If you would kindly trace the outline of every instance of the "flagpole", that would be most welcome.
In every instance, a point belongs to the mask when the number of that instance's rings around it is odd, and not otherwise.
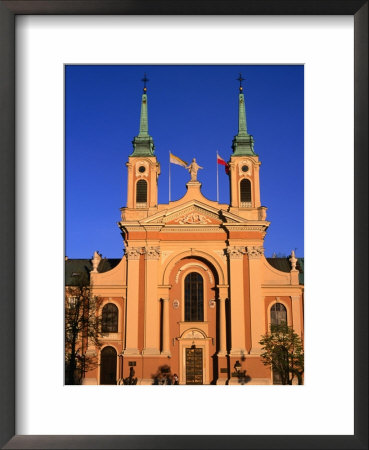
[[[170,150],[169,153],[169,204],[171,200],[171,171],[170,164],[171,166],[170,159]]]
[[[219,188],[218,173],[218,153],[216,150],[216,158],[217,174],[217,201],[219,204]]]

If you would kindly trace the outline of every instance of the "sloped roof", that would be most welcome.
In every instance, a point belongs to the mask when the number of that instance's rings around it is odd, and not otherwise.
[[[278,257],[266,258],[269,264],[276,269],[281,271],[284,272],[290,272],[291,268],[291,264],[289,260],[289,255],[288,257],[284,257],[282,258]],[[299,271],[299,282],[300,284],[304,284],[304,258],[297,258],[297,262],[296,267]]]
[[[89,278],[89,274],[92,269],[92,263],[90,259],[67,259],[65,262],[65,286],[73,286],[75,283],[76,277],[81,274],[86,274]],[[117,266],[122,259],[108,258],[103,258],[100,262],[98,268],[98,272],[102,273],[110,270]]]

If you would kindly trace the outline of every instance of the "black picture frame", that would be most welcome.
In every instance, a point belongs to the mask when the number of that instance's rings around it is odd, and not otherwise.
[[[1,242],[0,275],[0,445],[7,449],[83,449],[107,448],[120,449],[178,449],[197,448],[206,449],[235,448],[264,449],[368,449],[368,259],[367,255],[368,243],[368,1],[362,0],[168,0],[33,0],[0,1],[0,236]],[[294,436],[252,436],[248,435],[198,436],[168,436],[19,436],[15,435],[15,299],[16,283],[20,282],[15,276],[15,218],[15,16],[22,14],[124,14],[166,15],[170,14],[205,15],[352,15],[354,19],[354,103],[355,126],[354,133],[354,189],[355,193],[354,280],[355,358],[354,371],[354,435]],[[337,361],[334,365],[337,371],[333,376],[340,376],[340,365]],[[346,249],[342,249],[343,258]]]

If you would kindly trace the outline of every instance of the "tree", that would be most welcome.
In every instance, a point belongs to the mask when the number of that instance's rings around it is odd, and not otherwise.
[[[101,346],[100,340],[101,332],[101,317],[100,313],[102,300],[98,297],[91,296],[91,288],[89,284],[88,275],[83,273],[78,273],[72,278],[74,279],[73,286],[66,287],[65,304],[65,384],[80,384],[85,372],[89,371],[96,367],[98,363],[96,355],[90,355],[86,354],[87,344],[92,344],[99,349]]]
[[[296,375],[299,384],[303,384],[302,376],[304,371],[304,356],[303,345],[300,337],[294,332],[293,328],[282,322],[281,324],[275,325],[271,325],[270,333],[265,334],[259,342],[262,346],[262,352],[261,356],[264,365],[270,365],[273,371],[279,375],[283,385],[291,384]]]

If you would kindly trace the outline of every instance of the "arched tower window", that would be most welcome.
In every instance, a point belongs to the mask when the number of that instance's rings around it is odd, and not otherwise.
[[[142,179],[138,181],[136,185],[136,204],[145,204],[146,207],[147,197],[147,181]]]
[[[108,303],[103,307],[102,314],[102,332],[105,333],[113,333],[118,332],[118,310],[117,306],[112,303]]]
[[[196,272],[192,272],[186,276],[185,281],[185,321],[203,321],[204,314],[203,309],[203,279],[201,275]]]
[[[272,306],[271,311],[271,324],[274,325],[279,325],[283,322],[287,324],[287,311],[284,305],[280,303],[277,303]]]
[[[241,207],[244,206],[251,206],[251,183],[249,179],[243,179],[241,180],[240,185],[240,197]]]

